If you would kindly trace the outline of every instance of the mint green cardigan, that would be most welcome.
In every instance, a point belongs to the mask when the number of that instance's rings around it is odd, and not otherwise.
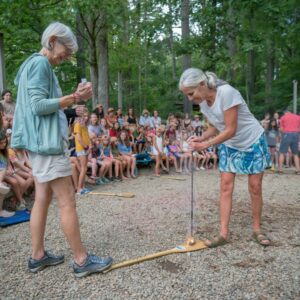
[[[64,153],[64,146],[60,128],[58,111],[59,109],[59,100],[55,84],[55,77],[51,66],[47,58],[37,53],[35,53],[25,60],[21,66],[16,77],[15,82],[18,88],[16,106],[12,131],[11,148],[24,149],[43,155],[57,155]]]

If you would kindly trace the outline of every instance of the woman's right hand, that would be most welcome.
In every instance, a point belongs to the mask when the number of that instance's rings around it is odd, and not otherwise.
[[[202,142],[202,138],[197,136],[192,136],[188,138],[187,141],[189,144],[193,142]]]
[[[79,84],[76,91],[80,96],[81,99],[85,101],[86,101],[92,97],[93,93],[92,88],[92,84],[89,82],[88,82],[84,84],[83,83],[79,83]]]

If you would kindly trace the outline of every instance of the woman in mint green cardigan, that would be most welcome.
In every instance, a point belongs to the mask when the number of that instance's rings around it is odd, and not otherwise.
[[[28,150],[33,173],[35,180],[36,196],[31,215],[30,225],[32,240],[32,255],[28,262],[30,272],[37,272],[48,266],[64,263],[64,256],[57,256],[45,251],[44,244],[45,229],[48,210],[53,194],[55,194],[59,205],[62,228],[73,252],[74,258],[73,268],[76,276],[81,277],[95,272],[99,272],[109,267],[112,262],[111,257],[103,258],[93,255],[88,255],[81,241],[79,225],[75,204],[75,196],[71,178],[71,164],[67,155],[68,125],[63,109],[76,103],[81,100],[87,101],[92,95],[92,87],[90,83],[80,84],[75,92],[71,95],[63,96],[57,79],[51,67],[57,65],[70,58],[73,53],[77,51],[78,46],[74,35],[69,27],[58,22],[49,25],[44,32],[42,38],[42,47],[41,51],[30,56],[20,67],[15,82],[18,88],[17,100],[11,144],[12,148]]]

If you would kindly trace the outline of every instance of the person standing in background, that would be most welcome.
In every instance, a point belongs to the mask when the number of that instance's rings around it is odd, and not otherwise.
[[[284,161],[284,157],[287,153],[290,147],[293,156],[296,170],[295,173],[300,176],[300,168],[298,152],[299,135],[300,129],[300,116],[292,113],[287,109],[284,114],[280,119],[280,130],[282,134],[280,146],[279,151],[279,164],[278,173],[283,173],[282,169]]]

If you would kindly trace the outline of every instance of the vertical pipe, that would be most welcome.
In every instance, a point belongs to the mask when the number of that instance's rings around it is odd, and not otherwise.
[[[2,92],[5,88],[5,72],[4,55],[4,42],[3,33],[0,32],[0,92]]]
[[[293,80],[293,113],[296,114],[297,114],[297,84],[298,84],[297,80]]]

